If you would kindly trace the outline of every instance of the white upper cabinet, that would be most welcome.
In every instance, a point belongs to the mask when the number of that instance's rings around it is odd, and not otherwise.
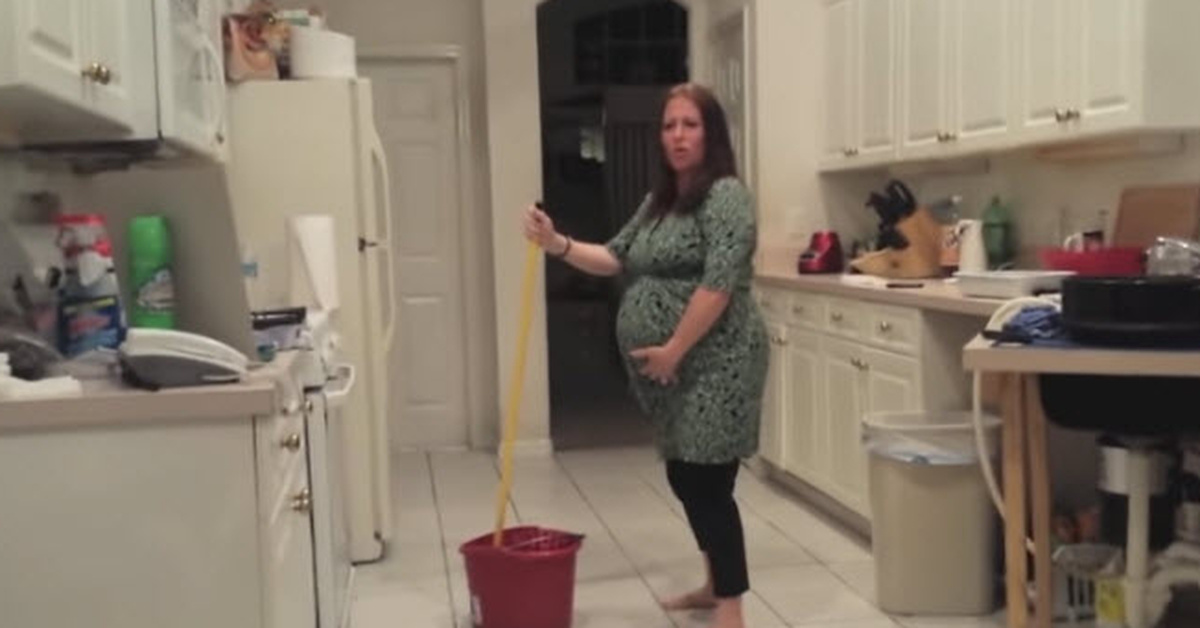
[[[901,68],[900,81],[903,151],[907,154],[926,154],[939,149],[949,124],[948,101],[947,97],[949,72],[946,66],[948,60],[949,0],[902,0],[900,16],[902,33],[899,54]]]
[[[0,0],[0,142],[26,146],[165,140],[166,145],[220,160],[224,154],[225,133],[224,76],[220,15],[226,4],[221,0]]]
[[[822,31],[825,35],[823,72],[821,88],[821,106],[824,122],[821,133],[821,159],[823,163],[835,164],[849,157],[851,148],[850,118],[847,114],[850,99],[851,53],[851,0],[832,0],[824,6]]]
[[[1200,129],[1200,72],[1195,72],[1190,61],[1200,57],[1200,39],[1191,31],[1200,21],[1200,2],[1193,0],[846,0],[826,3],[826,114],[821,166],[826,171],[907,160],[949,157],[1108,135]],[[885,90],[882,77],[890,66],[897,69],[892,91]],[[894,20],[895,41],[889,51],[883,23]],[[844,89],[834,75],[842,67],[851,76]],[[888,148],[888,129],[898,128],[895,150]],[[883,103],[890,102],[892,92],[899,104],[891,113]]]
[[[91,59],[86,65],[90,76],[90,63],[96,63],[102,74],[95,80],[84,80],[85,88],[90,91],[92,107],[103,116],[130,130],[126,133],[114,133],[110,139],[119,139],[127,135],[142,137],[153,136],[158,132],[155,86],[153,13],[150,0],[109,0],[99,2],[83,1]],[[84,75],[80,70],[75,80]]]
[[[826,54],[823,65],[821,109],[825,119],[821,142],[821,162],[827,168],[851,167],[890,162],[896,155],[896,61],[894,55],[896,35],[895,3],[891,0],[827,0],[823,7],[823,29]]]
[[[896,66],[893,52],[895,48],[895,3],[891,0],[860,0],[857,4],[854,25],[857,29],[854,52],[854,84],[852,92],[856,118],[852,127],[856,134],[856,157],[867,160],[890,159],[894,157],[896,145],[895,120],[895,100]]]
[[[11,61],[6,69],[6,82],[12,78],[25,77],[34,78],[41,89],[68,105],[83,106],[85,101],[85,83],[81,79],[81,69],[86,66],[84,27],[86,6],[78,0],[21,0],[7,3],[6,18],[0,24],[9,23],[8,32],[4,35],[13,42],[4,50]]]
[[[951,122],[946,140],[961,146],[988,148],[1001,145],[1010,129],[1013,14],[1010,0],[963,0],[951,3],[949,36],[951,41],[948,65],[950,72],[949,86]]]
[[[151,0],[111,0],[103,3],[85,0],[0,0],[0,56],[9,58],[0,64],[0,122],[18,126],[21,142],[32,143],[88,140],[103,141],[124,139],[146,130],[157,130],[153,38],[153,16]]]
[[[995,147],[1003,140],[1009,129],[1009,82],[1011,14],[1008,0],[901,0],[902,35],[898,49],[901,67],[902,154],[906,157],[934,156],[969,146],[976,150]]]

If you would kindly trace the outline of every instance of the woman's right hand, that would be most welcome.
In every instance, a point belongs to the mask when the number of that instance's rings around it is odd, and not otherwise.
[[[535,206],[530,206],[527,210],[523,219],[525,237],[547,251],[556,250],[562,248],[559,235],[555,229],[552,219],[546,214]]]

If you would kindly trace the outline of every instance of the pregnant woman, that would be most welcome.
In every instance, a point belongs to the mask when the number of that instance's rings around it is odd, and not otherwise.
[[[741,459],[756,452],[768,354],[766,329],[750,293],[757,236],[753,200],[738,178],[725,114],[709,89],[688,83],[669,90],[661,115],[661,168],[656,185],[627,225],[607,245],[578,242],[556,231],[550,218],[532,206],[525,215],[525,234],[549,253],[588,273],[603,276],[625,275],[631,278],[617,317],[617,338],[631,376],[636,397],[653,422],[658,450],[665,462],[668,481],[681,502],[708,569],[703,587],[662,604],[669,609],[715,608],[713,628],[743,628],[741,597],[749,588],[742,523],[732,494]]]

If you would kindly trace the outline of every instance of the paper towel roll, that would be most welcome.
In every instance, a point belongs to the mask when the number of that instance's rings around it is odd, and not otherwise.
[[[327,214],[309,214],[289,218],[288,232],[289,264],[291,279],[290,297],[293,304],[328,310],[338,309],[340,302],[337,274],[337,265],[335,239],[335,224],[332,216]]]
[[[293,26],[290,31],[290,64],[292,76],[299,79],[308,78],[352,78],[357,76],[355,39],[350,36],[337,32],[311,27]]]

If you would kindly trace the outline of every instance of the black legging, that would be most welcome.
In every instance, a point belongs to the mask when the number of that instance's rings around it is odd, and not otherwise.
[[[689,522],[701,551],[707,555],[711,567],[715,596],[723,598],[740,596],[749,589],[743,530],[738,509],[732,493],[740,464],[737,460],[722,464],[700,464],[669,460],[666,465],[668,480],[673,491],[683,504]]]

